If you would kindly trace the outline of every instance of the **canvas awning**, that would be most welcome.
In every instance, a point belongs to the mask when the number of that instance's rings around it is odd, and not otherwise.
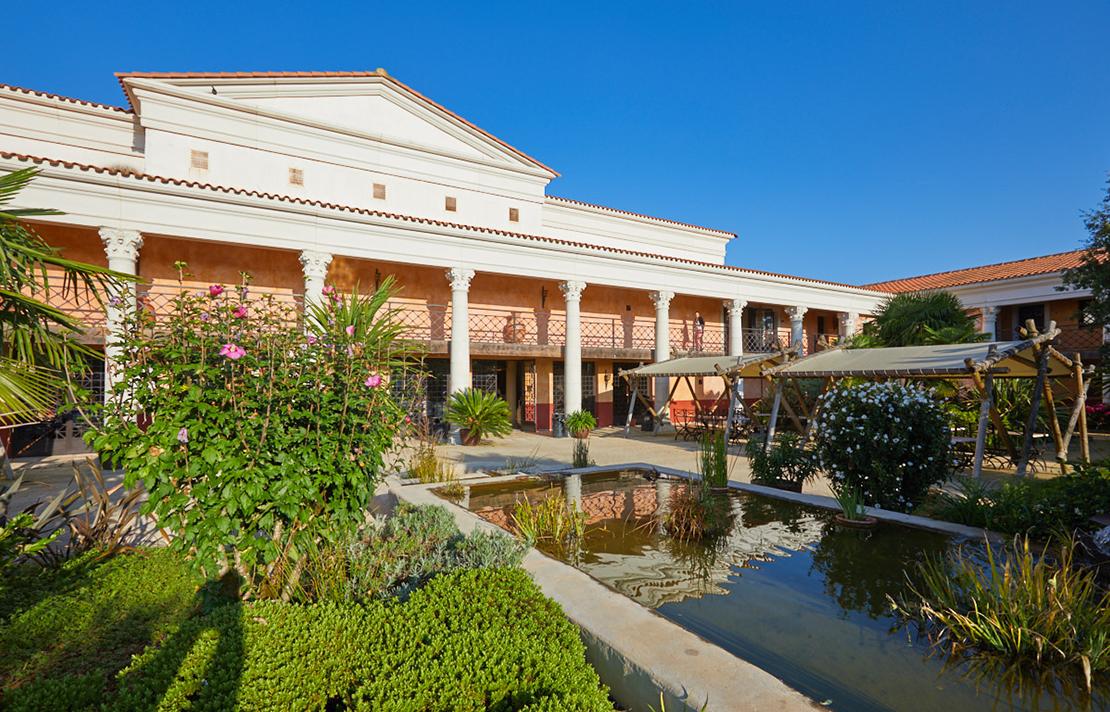
[[[916,379],[969,377],[990,371],[997,378],[1031,378],[1037,376],[1037,365],[1034,347],[1049,340],[1045,334],[1032,339],[1017,341],[879,348],[839,349],[820,352],[768,369],[766,373],[776,378],[911,378]],[[1072,362],[1050,347],[1046,377],[1066,377],[1072,374]]]
[[[695,377],[714,376],[722,374],[737,375],[745,377],[759,377],[765,367],[783,363],[792,352],[776,351],[744,354],[740,356],[704,356],[682,357],[645,365],[622,371],[620,376],[679,377],[688,376]]]

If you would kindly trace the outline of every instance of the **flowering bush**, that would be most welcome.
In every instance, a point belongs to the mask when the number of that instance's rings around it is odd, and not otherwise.
[[[295,306],[270,295],[252,297],[245,277],[238,289],[215,285],[196,293],[182,289],[165,315],[142,307],[127,323],[118,341],[120,372],[105,408],[103,428],[90,439],[104,461],[126,470],[126,486],[141,482],[150,496],[143,509],[174,535],[170,545],[187,553],[208,577],[234,567],[243,578],[247,595],[287,595],[289,583],[298,576],[297,562],[308,545],[349,535],[361,522],[383,470],[385,456],[405,418],[383,381],[399,365],[400,329],[384,306],[393,288],[389,281],[371,296],[341,297],[329,289],[323,305],[309,304],[302,324]]]
[[[830,479],[834,490],[855,489],[861,493],[866,504],[906,512],[923,499],[930,486],[945,480],[950,470],[950,433],[943,410],[931,397],[931,392],[916,386],[904,386],[893,382],[869,383],[834,388],[824,395],[816,429],[816,453],[821,466]]]

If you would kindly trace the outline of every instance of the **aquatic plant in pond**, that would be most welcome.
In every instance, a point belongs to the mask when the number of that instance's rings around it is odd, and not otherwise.
[[[596,463],[590,458],[589,451],[589,441],[586,439],[574,439],[572,458],[572,464],[574,468],[583,468],[592,466]]]
[[[699,441],[698,471],[703,481],[710,487],[719,488],[727,487],[728,481],[728,471],[727,446],[723,431],[710,430],[703,435]]]
[[[944,412],[927,389],[891,382],[837,386],[823,395],[815,430],[815,451],[821,467],[829,478],[835,492],[847,487],[859,490],[866,504],[897,511],[909,511],[923,500],[930,487],[943,481],[950,473],[950,432]]]
[[[1055,558],[1033,552],[1027,537],[1000,551],[986,543],[986,563],[959,550],[945,558],[931,558],[918,566],[923,583],[895,605],[907,615],[922,621],[932,638],[957,653],[996,654],[1004,658],[1043,667],[1069,667],[1084,678],[1088,692],[1092,689],[1094,677],[1110,671],[1110,593],[1099,587],[1095,573],[1080,566],[1075,557],[1076,542],[1072,539],[1059,541]]]
[[[511,516],[512,526],[527,544],[548,543],[560,548],[573,549],[581,540],[585,525],[585,516],[573,502],[568,502],[562,496],[549,495],[534,504],[526,497],[517,501]]]
[[[863,499],[858,490],[844,486],[836,495],[836,499],[841,508],[841,514],[845,519],[858,521],[865,519],[865,507]]]
[[[672,489],[663,520],[662,529],[668,535],[682,542],[695,542],[708,540],[728,532],[734,524],[730,501],[727,494],[713,492],[708,483],[703,480],[699,482],[679,485]]]

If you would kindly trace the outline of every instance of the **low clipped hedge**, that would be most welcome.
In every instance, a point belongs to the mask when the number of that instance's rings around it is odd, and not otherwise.
[[[338,601],[301,605],[269,601],[245,604],[226,603],[201,614],[196,585],[179,558],[167,550],[121,556],[69,574],[39,593],[37,603],[7,587],[0,594],[0,609],[8,612],[0,638],[4,690],[0,708],[18,710],[372,710],[612,710],[606,691],[588,663],[577,629],[520,569],[488,568],[441,573],[407,597],[359,602]]]
[[[178,635],[159,648],[148,650],[119,676],[119,691],[110,708],[120,710],[225,710],[237,708],[255,710],[612,710],[595,671],[586,663],[577,628],[563,616],[557,604],[544,597],[524,571],[517,569],[482,569],[440,575],[403,602],[396,599],[358,604],[289,605],[273,602],[225,606],[182,627]]]
[[[83,709],[98,703],[109,680],[138,653],[170,636],[196,612],[198,581],[177,555],[164,549],[125,554],[101,561],[94,552],[66,562],[57,569],[42,569],[30,563],[6,573],[0,587],[0,709],[32,710]]]

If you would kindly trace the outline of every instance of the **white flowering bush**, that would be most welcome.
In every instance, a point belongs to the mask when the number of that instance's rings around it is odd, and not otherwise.
[[[919,386],[906,386],[893,382],[869,382],[856,385],[839,386],[824,394],[816,428],[816,453],[820,465],[830,479],[834,490],[856,489],[862,494],[866,505],[907,512],[923,499],[930,486],[942,482],[950,472],[950,430],[943,410],[933,398],[931,391]]]

